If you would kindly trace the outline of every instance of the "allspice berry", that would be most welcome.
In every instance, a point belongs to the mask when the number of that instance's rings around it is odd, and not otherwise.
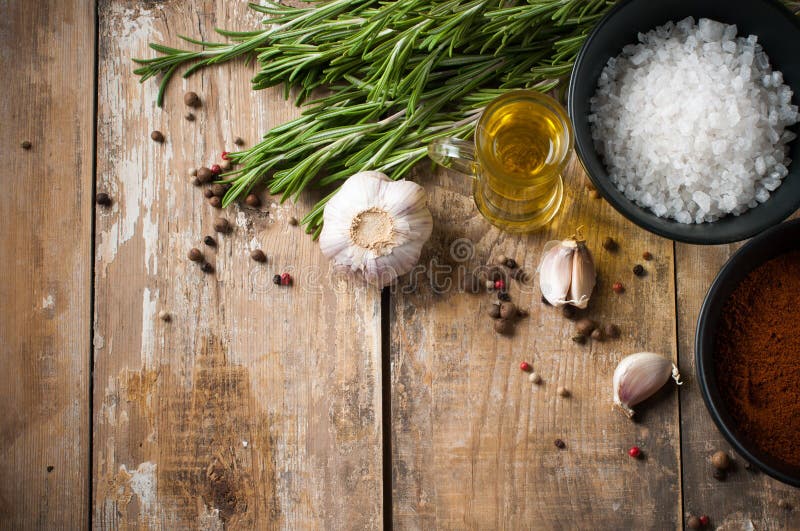
[[[246,196],[245,200],[245,204],[250,207],[255,208],[259,207],[261,205],[261,201],[260,200],[256,194],[251,193]]]
[[[577,315],[577,311],[575,307],[567,304],[567,305],[562,306],[561,311],[563,316],[568,319],[571,320],[575,319]]]
[[[201,269],[204,273],[211,274],[215,272],[215,270],[214,266],[206,262],[202,264]]]
[[[199,262],[203,261],[204,258],[202,253],[199,249],[195,248],[191,248],[188,253],[188,259],[194,262]]]
[[[165,140],[163,133],[157,130],[155,130],[151,132],[150,136],[153,141],[161,143]]]
[[[606,324],[603,328],[603,332],[606,337],[614,339],[620,337],[620,330],[618,326],[614,324]]]
[[[499,319],[501,315],[501,308],[499,304],[492,304],[488,312],[489,316],[493,319]]]
[[[250,256],[254,261],[264,263],[267,261],[267,257],[263,251],[259,249],[254,249],[256,250],[251,251]]]
[[[201,183],[206,183],[211,182],[214,178],[214,174],[208,167],[202,167],[197,170],[197,176]]]
[[[518,310],[515,304],[511,302],[503,302],[499,308],[499,314],[502,319],[515,319],[518,315]]]
[[[589,318],[584,318],[577,321],[576,325],[576,329],[579,334],[586,336],[590,336],[597,327],[597,323]]]
[[[184,102],[186,106],[193,107],[198,107],[200,104],[200,99],[196,92],[189,91],[184,94]]]
[[[227,233],[230,229],[230,224],[227,219],[222,217],[217,217],[213,223],[213,227],[216,232],[223,233]]]
[[[95,199],[97,204],[103,206],[107,206],[111,205],[112,201],[108,193],[104,192],[97,192]]]
[[[494,322],[494,328],[496,332],[502,335],[510,335],[513,331],[513,327],[512,323],[508,320],[504,319],[499,319]]]
[[[226,184],[216,183],[210,186],[211,194],[218,197],[223,197],[227,191],[228,188]]]
[[[222,201],[220,197],[218,196],[212,196],[209,200],[209,204],[214,208],[221,208],[222,206]]]
[[[711,462],[714,467],[719,470],[727,470],[730,466],[731,461],[729,455],[724,451],[721,450],[714,453],[711,457]]]
[[[211,188],[206,188],[203,190],[203,194],[205,198],[209,199],[212,197],[214,197],[214,193]]]
[[[697,516],[691,515],[687,520],[687,527],[690,529],[700,529],[702,526],[700,520]]]

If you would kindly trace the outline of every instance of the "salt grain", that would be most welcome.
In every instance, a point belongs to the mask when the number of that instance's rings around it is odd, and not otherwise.
[[[708,19],[700,19],[697,23],[690,17],[675,24],[671,22],[639,36],[640,43],[624,46],[621,56],[610,59],[600,76],[597,92],[591,101],[592,112],[588,118],[596,148],[603,157],[611,180],[629,199],[663,217],[671,218],[681,223],[713,222],[728,214],[738,215],[764,202],[788,174],[788,145],[797,135],[785,129],[800,121],[798,106],[790,104],[794,93],[783,82],[782,74],[771,69],[768,58],[754,35],[736,38],[738,28]]]

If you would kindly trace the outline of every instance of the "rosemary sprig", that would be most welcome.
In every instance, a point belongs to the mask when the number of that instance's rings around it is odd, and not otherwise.
[[[381,170],[397,180],[425,157],[427,143],[442,136],[469,137],[481,110],[490,100],[506,90],[526,87],[547,92],[559,86],[570,70],[576,54],[591,27],[613,2],[609,0],[530,0],[523,2],[491,0],[331,0],[300,8],[273,4],[249,6],[265,16],[263,29],[246,32],[218,31],[229,43],[202,42],[183,36],[184,41],[200,46],[199,50],[184,50],[151,43],[158,57],[134,60],[140,65],[134,72],[143,80],[162,75],[157,104],[162,105],[164,91],[179,66],[187,65],[184,78],[202,68],[240,57],[256,60],[260,69],[251,82],[254,90],[284,84],[287,97],[297,87],[297,103],[307,104],[301,117],[269,131],[255,147],[229,155],[238,168],[222,176],[231,186],[222,203],[227,205],[246,194],[258,182],[265,179],[271,192],[294,199],[309,186],[329,186],[362,169]],[[309,233],[319,234],[325,198],[302,219]],[[310,101],[315,90],[324,86],[329,95]]]

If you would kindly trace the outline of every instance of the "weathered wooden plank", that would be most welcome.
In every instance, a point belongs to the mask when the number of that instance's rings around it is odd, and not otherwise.
[[[434,233],[422,261],[430,271],[439,270],[437,285],[445,278],[441,265],[470,270],[502,254],[513,257],[531,273],[536,270],[545,241],[569,236],[580,225],[597,261],[600,281],[587,314],[598,321],[620,325],[622,338],[580,346],[571,341],[574,325],[541,301],[537,283],[523,288],[512,282],[511,296],[532,314],[520,323],[513,338],[496,336],[487,313],[494,294],[471,295],[448,287],[436,288],[421,274],[421,286],[414,293],[393,293],[391,318],[393,497],[394,524],[400,529],[513,529],[622,529],[677,528],[682,524],[679,468],[678,397],[674,390],[662,393],[644,408],[638,425],[612,409],[612,375],[618,361],[627,354],[646,349],[676,357],[673,261],[673,243],[637,229],[600,199],[592,199],[583,187],[583,172],[573,160],[567,179],[565,208],[553,224],[541,232],[522,237],[503,234],[482,220],[474,208],[466,178],[444,172],[416,177],[427,187],[435,221]],[[517,366],[526,359],[544,379],[543,386],[532,385]],[[607,235],[620,242],[620,250],[612,255],[600,246]],[[641,461],[629,458],[626,451],[637,444],[646,456]],[[630,270],[639,261],[645,265],[648,275],[637,279]],[[628,287],[625,295],[614,294],[610,288],[618,279]],[[567,399],[556,395],[557,386],[566,386],[573,394]],[[473,246],[474,257],[464,260],[463,248]],[[653,262],[641,261],[644,250],[654,254]],[[554,446],[556,437],[567,443],[563,451]]]
[[[79,529],[88,523],[89,465],[90,291],[91,263],[94,51],[94,1],[63,0],[32,2],[0,2],[0,66],[6,74],[0,108],[5,124],[0,129],[4,192],[0,198],[0,216],[5,222],[0,253],[4,271],[0,297],[0,401],[5,407],[0,423],[0,527],[18,529]],[[28,151],[19,146],[26,140],[33,144]]]
[[[299,113],[275,91],[251,92],[252,67],[237,64],[216,68],[171,86],[163,110],[155,107],[157,82],[140,83],[132,74],[131,56],[150,56],[149,40],[178,44],[178,33],[209,39],[213,27],[254,28],[259,22],[242,1],[166,2],[105,1],[100,7],[99,120],[98,189],[110,192],[115,203],[98,217],[96,258],[95,525],[99,528],[217,529],[224,525],[239,529],[378,528],[382,523],[380,297],[378,292],[333,279],[316,243],[286,221],[312,204],[281,205],[265,194],[263,208],[232,207],[223,212],[212,209],[185,175],[188,168],[210,163],[240,135],[251,144],[261,132]],[[201,244],[217,215],[225,215],[235,227],[230,235],[219,236],[216,250]],[[195,122],[185,121],[182,94],[190,88],[203,98]],[[185,258],[189,247],[201,247],[217,273],[205,274]],[[273,273],[291,270],[297,281],[291,289],[272,285]],[[264,250],[270,262],[260,265],[249,258],[249,251],[257,247]],[[165,144],[153,143],[148,136],[155,128],[165,133]],[[170,312],[171,323],[159,321],[158,312]]]
[[[698,315],[705,295],[718,271],[739,246],[735,245],[705,247],[677,244],[676,251],[679,347],[679,357],[687,381],[680,391],[682,455],[685,511],[689,514],[709,514],[714,528],[731,529],[800,529],[800,499],[797,489],[787,486],[759,472],[746,470],[744,460],[735,455],[730,446],[717,429],[705,407],[694,374],[694,340]],[[717,450],[727,450],[734,459],[734,467],[724,482],[714,480],[710,457]],[[795,510],[779,507],[779,500],[785,500]]]

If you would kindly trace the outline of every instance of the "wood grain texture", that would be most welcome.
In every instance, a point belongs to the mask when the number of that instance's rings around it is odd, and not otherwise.
[[[4,161],[0,215],[5,225],[0,255],[4,270],[0,293],[0,401],[6,408],[0,420],[0,529],[78,529],[88,524],[90,329],[94,50],[94,2],[74,0],[19,2],[0,0],[0,66],[6,73],[0,109],[5,124],[0,129],[0,152]],[[28,152],[19,147],[26,139],[33,144]]]
[[[673,244],[636,228],[600,199],[592,199],[583,186],[584,174],[574,160],[567,172],[565,205],[553,225],[529,236],[505,235],[489,225],[476,213],[465,177],[443,172],[415,176],[427,188],[435,222],[434,234],[427,247],[417,288],[393,292],[391,321],[393,498],[394,525],[399,529],[663,529],[681,527],[681,501],[678,397],[673,385],[642,406],[640,423],[634,423],[612,408],[612,373],[622,356],[645,349],[676,358]],[[594,255],[600,279],[586,315],[604,323],[617,323],[623,331],[621,339],[579,345],[571,341],[575,324],[563,318],[559,310],[541,304],[537,280],[529,285],[511,284],[511,296],[520,307],[530,309],[531,316],[519,322],[514,337],[498,337],[487,314],[495,293],[468,294],[452,286],[463,273],[490,262],[500,254],[515,258],[528,272],[535,272],[545,241],[569,237],[580,225]],[[541,386],[532,385],[517,365],[526,359],[545,380]],[[621,243],[619,251],[611,254],[600,246],[607,235]],[[645,459],[633,460],[626,453],[632,444],[641,447]],[[628,287],[624,295],[613,294],[610,286],[618,279]],[[632,274],[633,264],[642,262],[648,275],[639,279]],[[557,386],[566,386],[573,394],[567,399],[556,395]],[[645,250],[656,257],[650,263],[640,260]],[[563,439],[567,447],[560,451],[554,444],[556,438]]]
[[[692,514],[709,514],[714,528],[729,529],[800,529],[800,495],[796,489],[783,484],[762,473],[745,469],[745,461],[736,455],[717,429],[705,406],[695,378],[694,343],[697,319],[706,293],[717,273],[739,245],[704,247],[676,244],[676,265],[678,277],[678,321],[680,362],[687,380],[680,393],[681,423],[685,511]],[[724,483],[714,479],[710,457],[716,450],[726,450],[734,459],[734,466]],[[779,507],[779,500],[785,500],[792,508]]]
[[[251,29],[260,22],[243,1],[136,2],[102,1],[100,11],[98,189],[110,192],[115,203],[98,217],[96,255],[94,522],[95,528],[220,529],[380,528],[382,524],[380,293],[333,277],[315,242],[287,220],[308,210],[312,196],[297,206],[281,205],[261,191],[264,206],[258,209],[235,206],[223,211],[213,210],[187,177],[188,168],[218,162],[222,150],[234,150],[233,139],[240,135],[251,145],[260,133],[299,114],[277,91],[252,92],[248,83],[254,69],[239,63],[215,68],[170,86],[163,111],[155,106],[157,82],[137,83],[130,57],[152,56],[148,41],[179,44],[178,34],[213,40],[212,27]],[[233,233],[219,236],[216,249],[201,244],[219,214],[230,219]],[[194,123],[184,120],[183,90],[195,90],[203,100]],[[191,247],[201,248],[217,273],[207,275],[185,257]],[[291,270],[296,284],[289,288],[272,285],[272,274]],[[251,249],[262,248],[270,261],[262,265],[248,258]],[[163,145],[149,140],[154,128],[165,133]],[[157,317],[162,309],[173,316],[168,324]]]

